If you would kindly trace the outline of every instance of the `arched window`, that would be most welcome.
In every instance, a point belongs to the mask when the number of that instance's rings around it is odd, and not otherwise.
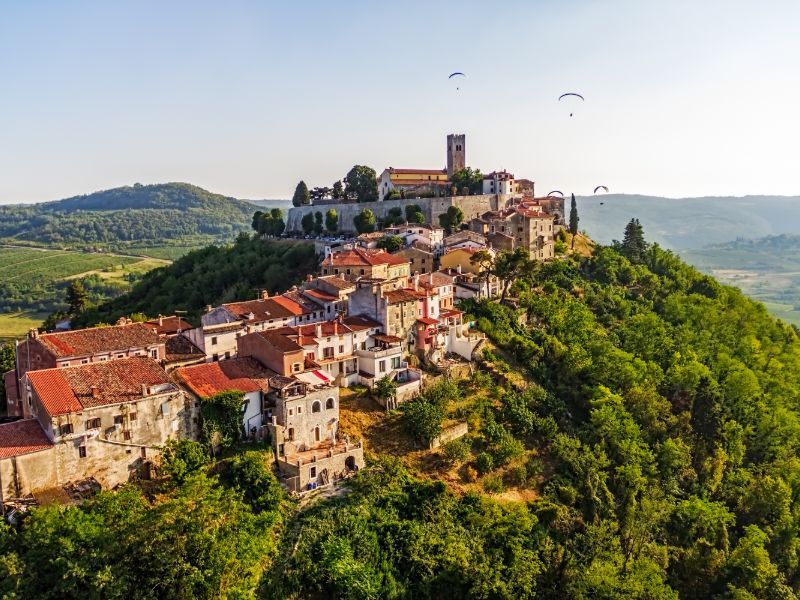
[[[335,403],[334,398],[330,397],[326,400],[326,409],[332,409],[335,407]]]
[[[315,401],[312,405],[312,413],[317,413],[321,411],[321,404],[319,401]]]

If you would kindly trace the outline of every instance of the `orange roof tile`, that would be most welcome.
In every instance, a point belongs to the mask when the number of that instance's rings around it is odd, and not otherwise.
[[[408,261],[380,249],[375,249],[353,248],[328,255],[322,262],[322,266],[354,267],[386,265],[396,265],[408,263]]]
[[[133,323],[133,324],[99,327],[62,332],[43,334],[39,336],[38,340],[58,358],[89,355],[99,353],[156,345],[160,343],[159,337],[150,326],[143,323]]]
[[[36,419],[24,419],[0,425],[0,459],[23,455],[49,448],[54,445],[47,437]]]
[[[262,367],[258,362],[251,358],[238,358],[180,368],[175,371],[177,376],[192,392],[201,397],[210,397],[222,392],[233,390],[248,393],[264,389],[270,376],[275,375]]]

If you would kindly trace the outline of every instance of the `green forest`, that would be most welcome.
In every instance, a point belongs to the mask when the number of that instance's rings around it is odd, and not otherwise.
[[[0,205],[0,241],[50,246],[95,247],[123,251],[129,246],[176,245],[176,240],[190,240],[192,245],[207,244],[219,238],[229,240],[239,232],[249,228],[254,206],[247,202],[209,192],[199,187],[184,183],[169,183],[149,185],[137,184],[56,201],[29,205]]]
[[[302,281],[306,274],[316,272],[318,260],[312,244],[287,240],[277,241],[265,241],[241,232],[232,245],[212,246],[190,252],[170,265],[147,272],[130,292],[86,311],[74,319],[77,326],[92,325],[103,322],[115,322],[120,316],[138,313],[149,315],[173,314],[175,310],[185,310],[190,321],[195,321],[208,305],[257,297],[261,289],[265,289],[272,293],[285,291],[289,285]]]
[[[530,269],[511,286],[508,302],[471,302],[462,306],[492,342],[483,355],[488,366],[468,379],[444,382],[382,418],[399,423],[408,438],[427,439],[447,414],[469,422],[470,434],[431,453],[416,471],[400,452],[369,451],[369,465],[349,483],[345,494],[301,507],[283,495],[254,453],[230,448],[231,457],[210,466],[180,460],[156,490],[130,486],[77,507],[35,509],[19,528],[0,530],[0,588],[6,598],[104,597],[109,598],[369,598],[794,599],[800,589],[800,343],[796,329],[771,317],[763,306],[685,264],[675,254],[627,235],[623,242]],[[256,284],[237,278],[248,271],[243,256],[271,254],[296,268],[289,277],[300,276],[308,246],[273,246],[259,253],[253,240],[240,238],[231,250],[207,249],[148,275],[114,310],[167,311],[180,306],[201,306],[213,297]],[[437,477],[439,463],[457,463],[465,482],[480,477],[481,486],[460,487]],[[267,260],[256,269],[259,284],[286,285],[288,279],[266,277]],[[510,489],[527,491],[527,501],[512,501],[502,494]]]

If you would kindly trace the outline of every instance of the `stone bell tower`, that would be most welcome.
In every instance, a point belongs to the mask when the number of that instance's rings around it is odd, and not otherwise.
[[[448,177],[452,177],[454,173],[465,168],[465,134],[449,134],[447,137],[447,171]]]

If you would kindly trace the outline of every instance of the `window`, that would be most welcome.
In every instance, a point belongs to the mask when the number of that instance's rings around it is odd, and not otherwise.
[[[158,358],[158,351],[157,349],[153,349],[152,351],[151,349],[151,358],[156,359]]]
[[[289,441],[293,441],[294,437],[294,428],[289,428],[288,431],[288,439]]]
[[[317,413],[321,412],[321,403],[318,401],[314,401],[312,405],[312,413]]]
[[[365,275],[365,269],[360,269],[360,275]]]
[[[78,446],[78,450],[79,458],[86,458],[87,454],[85,445]]]
[[[73,433],[73,425],[68,423],[69,424],[64,424],[60,426],[60,432],[62,436],[67,435],[69,435]]]
[[[101,419],[99,418],[93,418],[95,419],[90,419],[86,421],[86,429],[88,430],[93,429],[97,429],[101,427]]]
[[[339,348],[339,353],[342,354],[344,353],[344,345],[340,345]]]
[[[393,357],[391,360],[391,364],[393,369],[399,369],[401,365],[401,358],[399,357]]]
[[[326,409],[331,409],[335,408],[335,402],[334,398],[330,397],[326,400]]]
[[[302,412],[302,406],[298,406],[297,411],[298,414],[301,414]]]
[[[124,440],[129,441],[131,440],[131,432],[129,431],[125,431],[124,430],[123,435]]]
[[[212,356],[212,360],[216,362],[217,361],[219,361],[219,354],[215,353]]]
[[[325,347],[323,350],[323,358],[328,359],[329,359],[333,358],[334,354],[333,347]]]
[[[288,412],[289,416],[293,416],[294,412],[294,409],[289,409]]]
[[[226,351],[225,353],[225,357],[226,359],[230,359],[231,355],[230,351]]]
[[[100,357],[99,360],[101,362],[107,361],[108,359],[108,357],[102,356],[104,357]]]
[[[137,413],[135,412],[133,412],[129,414],[129,421],[136,421],[137,417]]]
[[[385,360],[381,360],[380,362],[379,360],[379,372],[382,373],[386,371],[386,362]]]
[[[141,458],[145,459],[147,456],[146,449],[147,448],[143,447],[141,449]]]
[[[311,466],[313,467],[310,467],[309,474],[311,479],[315,479],[317,476],[317,471],[315,466]]]
[[[117,359],[121,359],[125,357],[126,356],[122,353],[118,353],[116,356]]]
[[[89,359],[82,359],[80,363],[80,364],[84,365],[89,363]]]
[[[215,336],[214,335],[211,339],[211,344],[213,345],[217,345],[218,343],[218,338]]]
[[[115,415],[114,418],[114,423],[115,425],[120,424],[122,424],[124,419],[123,416],[124,415]]]
[[[366,345],[367,347],[366,341],[362,342],[361,343],[361,350],[366,350]]]
[[[62,367],[66,367],[70,366],[70,365],[69,361],[64,361],[66,362],[62,362],[60,366]]]
[[[300,372],[302,367],[301,363],[293,363],[292,367],[292,371],[296,373]]]

